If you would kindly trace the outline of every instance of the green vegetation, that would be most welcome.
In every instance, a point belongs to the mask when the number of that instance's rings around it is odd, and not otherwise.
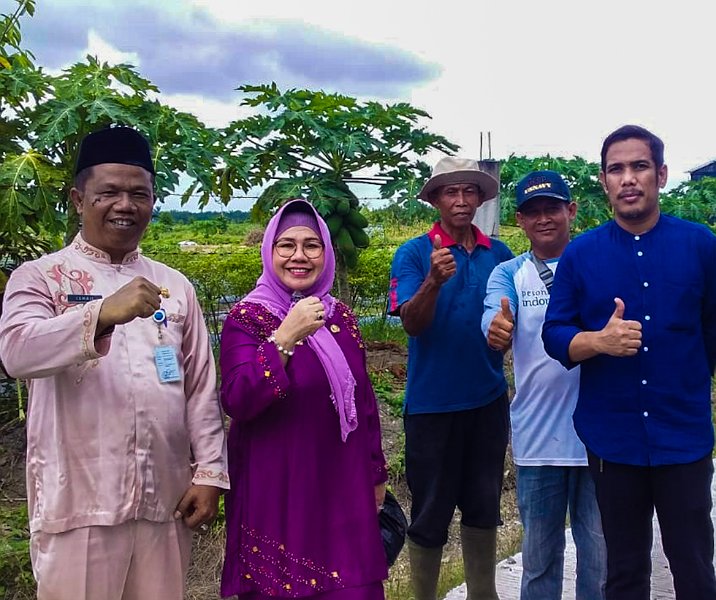
[[[369,374],[376,397],[390,408],[391,413],[395,416],[401,415],[404,396],[404,380],[395,376],[392,372],[385,370],[383,371],[371,371]]]
[[[9,589],[30,589],[34,584],[29,553],[29,533],[27,508],[24,503],[16,506],[6,507],[0,507],[0,596],[4,597]]]
[[[256,187],[265,188],[252,211],[255,222],[264,223],[274,209],[289,198],[305,196],[329,222],[338,262],[337,293],[343,300],[351,301],[347,271],[357,265],[358,250],[368,246],[367,221],[348,182],[376,184],[385,198],[412,198],[429,169],[419,158],[431,150],[454,152],[458,146],[424,128],[427,113],[406,103],[387,104],[305,89],[280,91],[275,84],[239,85],[244,105],[254,108],[254,114],[218,129],[207,127],[192,114],[181,112],[161,102],[159,89],[129,64],[110,65],[90,56],[53,76],[33,64],[31,53],[21,47],[20,19],[35,13],[35,0],[14,0],[16,11],[0,16],[0,173],[0,258],[19,262],[57,247],[74,236],[80,227],[74,207],[68,201],[80,141],[88,132],[113,124],[131,125],[144,133],[152,145],[156,172],[156,193],[160,202],[169,194],[180,194],[183,204],[194,195],[202,208],[213,198],[227,205],[237,192],[245,193]],[[160,223],[170,225],[171,216],[159,214]],[[184,173],[189,183],[181,189],[179,175]]]

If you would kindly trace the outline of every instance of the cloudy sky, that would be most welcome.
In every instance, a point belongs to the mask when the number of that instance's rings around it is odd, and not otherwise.
[[[602,138],[627,121],[647,126],[664,139],[672,183],[689,177],[686,171],[716,158],[716,127],[713,58],[716,54],[716,3],[695,0],[661,3],[645,0],[484,0],[428,2],[420,0],[287,1],[283,0],[92,0],[40,0],[35,17],[23,22],[24,41],[42,66],[59,69],[91,53],[105,60],[131,62],[162,90],[162,100],[193,113],[209,125],[220,126],[247,113],[234,89],[240,84],[276,81],[280,88],[304,86],[384,101],[407,101],[431,113],[430,128],[462,146],[461,155],[478,158],[481,132],[491,132],[493,158],[505,158],[510,154],[580,156],[597,161]]]

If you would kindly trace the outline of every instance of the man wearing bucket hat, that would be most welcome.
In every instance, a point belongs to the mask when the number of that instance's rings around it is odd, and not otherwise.
[[[499,182],[479,168],[477,161],[449,156],[439,161],[418,197],[437,208],[441,217],[429,232],[402,244],[393,258],[389,300],[390,314],[399,315],[409,336],[408,375],[404,408],[406,444],[406,474],[412,497],[411,516],[408,538],[412,581],[416,600],[435,600],[443,547],[456,506],[461,512],[461,540],[469,600],[496,600],[495,577],[496,529],[500,522],[500,500],[509,424],[507,387],[502,368],[502,353],[489,348],[480,327],[487,279],[494,266],[513,257],[506,245],[486,236],[471,223],[479,206],[497,195]]]
[[[115,127],[92,132],[82,140],[70,196],[82,220],[81,231],[67,248],[17,267],[8,281],[0,330],[0,357],[12,376],[30,380],[27,427],[27,487],[31,538],[30,551],[39,600],[183,599],[192,541],[192,529],[204,529],[217,513],[220,490],[228,486],[223,418],[217,397],[214,361],[201,310],[192,285],[182,274],[141,254],[137,246],[151,218],[154,201],[154,170],[148,141],[133,128]]]
[[[503,352],[512,347],[516,393],[510,405],[513,459],[517,467],[517,501],[523,525],[521,600],[560,600],[562,596],[565,540],[565,519],[568,512],[577,552],[576,597],[582,600],[603,600],[606,575],[606,553],[593,482],[588,469],[586,449],[575,433],[572,417],[579,390],[579,368],[569,371],[546,354],[541,338],[541,331],[559,258],[570,240],[570,227],[577,209],[565,180],[555,171],[543,170],[529,173],[518,182],[516,190],[517,221],[531,243],[531,250],[497,266],[488,280],[482,329],[490,346]]]

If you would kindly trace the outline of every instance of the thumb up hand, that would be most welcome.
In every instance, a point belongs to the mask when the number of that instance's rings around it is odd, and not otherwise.
[[[457,268],[455,260],[449,248],[442,248],[442,240],[440,235],[435,235],[432,242],[431,263],[430,270],[428,276],[436,285],[441,285],[456,273]]]
[[[496,350],[506,351],[511,346],[514,327],[514,317],[507,297],[502,297],[500,303],[502,308],[496,314],[491,323],[488,330],[487,342],[490,347]]]
[[[632,356],[636,354],[641,346],[642,331],[642,326],[640,322],[631,320],[624,320],[625,304],[621,298],[614,298],[615,307],[614,311],[606,325],[598,334],[599,352],[613,356]]]

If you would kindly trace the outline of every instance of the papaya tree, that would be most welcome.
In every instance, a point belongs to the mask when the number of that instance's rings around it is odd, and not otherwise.
[[[531,171],[547,169],[560,173],[568,183],[573,199],[578,203],[578,210],[574,225],[575,231],[583,231],[600,224],[611,218],[611,210],[598,179],[600,167],[598,163],[594,163],[577,156],[571,158],[555,157],[548,155],[530,158],[512,154],[501,165],[500,173],[501,223],[515,224],[515,189],[519,180]]]
[[[110,65],[90,56],[55,76],[50,76],[32,65],[30,51],[21,51],[19,20],[23,14],[32,15],[35,8],[33,0],[16,0],[18,7],[11,15],[0,15],[1,38],[0,61],[0,255],[21,260],[60,244],[64,234],[66,242],[76,234],[79,224],[74,208],[68,201],[79,144],[87,133],[112,124],[132,126],[144,133],[152,144],[156,174],[156,191],[159,201],[170,192],[184,191],[184,201],[191,193],[198,193],[202,207],[216,191],[214,172],[219,136],[217,131],[207,127],[194,116],[163,104],[158,100],[159,90],[128,64]],[[188,190],[178,190],[180,172],[189,176]]]
[[[686,180],[668,192],[661,194],[660,198],[662,211],[684,219],[705,224],[716,230],[716,177],[706,177],[696,180]]]
[[[374,101],[361,101],[348,96],[304,89],[292,89],[282,92],[275,83],[264,85],[245,85],[238,88],[245,96],[242,104],[257,109],[257,114],[231,123],[223,130],[224,164],[216,184],[228,201],[232,189],[249,189],[256,186],[265,188],[251,211],[255,220],[264,220],[286,200],[300,196],[309,200],[328,223],[336,253],[338,295],[345,300],[351,299],[346,269],[356,267],[359,249],[367,247],[369,240],[365,230],[368,222],[360,210],[359,201],[349,184],[368,184],[376,186],[381,197],[399,200],[415,196],[430,169],[419,158],[432,149],[451,154],[459,148],[442,136],[429,132],[420,121],[430,118],[427,113],[406,103],[384,104]]]
[[[611,207],[598,179],[600,165],[577,156],[571,158],[555,157],[548,155],[530,158],[523,156],[510,155],[501,165],[501,222],[515,224],[515,188],[518,181],[531,170],[549,169],[560,173],[568,183],[573,199],[578,203],[578,210],[574,225],[575,231],[581,232],[601,224],[612,218]],[[716,229],[716,178],[706,177],[696,181],[685,181],[668,191],[663,191],[660,195],[661,211],[688,220],[709,225],[712,229]]]
[[[35,0],[15,0],[14,10],[0,15],[0,165],[13,165],[0,175],[0,256],[15,262],[41,254],[52,247],[52,241],[43,229],[42,222],[49,216],[49,223],[55,224],[53,215],[34,210],[35,197],[28,194],[22,202],[5,203],[6,191],[12,187],[20,187],[22,179],[31,171],[39,172],[47,190],[58,187],[51,171],[40,155],[27,149],[25,142],[26,134],[31,125],[30,114],[33,108],[45,95],[50,80],[33,63],[33,55],[22,47],[20,20],[35,13]],[[11,170],[15,173],[14,178],[7,175]]]

